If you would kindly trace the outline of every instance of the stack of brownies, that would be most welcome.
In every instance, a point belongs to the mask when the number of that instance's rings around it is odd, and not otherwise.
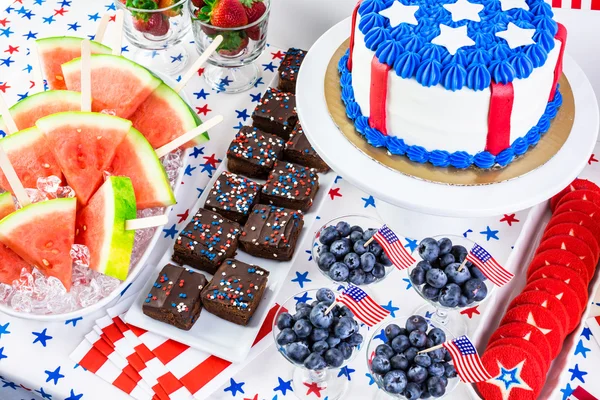
[[[280,67],[278,88],[268,88],[252,115],[254,125],[242,127],[230,145],[227,154],[227,169],[216,180],[207,197],[204,207],[200,209],[177,239],[174,248],[173,262],[213,274],[213,281],[200,284],[198,279],[190,279],[191,270],[173,265],[165,266],[143,305],[144,314],[183,329],[189,329],[197,319],[202,305],[207,311],[236,324],[247,325],[257,308],[267,284],[269,272],[259,266],[249,265],[233,258],[238,248],[256,257],[282,261],[291,260],[303,225],[303,212],[309,211],[319,187],[318,172],[327,172],[329,168],[313,149],[304,133],[296,112],[295,92],[297,75],[306,52],[298,49],[289,49]],[[180,290],[190,282],[188,291]],[[179,290],[170,290],[174,284]],[[158,292],[169,293],[159,297]]]

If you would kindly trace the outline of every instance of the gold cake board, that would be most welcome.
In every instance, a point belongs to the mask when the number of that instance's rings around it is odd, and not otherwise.
[[[436,183],[467,186],[495,184],[522,176],[542,166],[554,156],[562,147],[568,138],[574,123],[575,109],[575,103],[572,89],[564,73],[560,80],[560,89],[563,99],[563,103],[556,116],[552,121],[549,131],[544,134],[538,144],[504,168],[483,170],[475,167],[462,170],[451,167],[447,168],[434,167],[431,163],[418,163],[410,161],[407,157],[392,155],[382,148],[376,148],[368,144],[364,137],[356,130],[353,122],[347,117],[345,106],[341,99],[341,93],[340,76],[338,72],[338,63],[349,47],[348,39],[335,52],[328,66],[325,78],[325,98],[329,112],[334,122],[345,137],[359,150],[376,162],[400,173],[420,179]]]

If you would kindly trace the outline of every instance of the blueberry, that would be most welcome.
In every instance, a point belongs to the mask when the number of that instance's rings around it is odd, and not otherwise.
[[[355,226],[352,226],[350,230],[352,231],[350,232],[360,232],[362,234],[364,232],[363,228],[357,225],[353,225]]]
[[[440,251],[439,245],[435,239],[427,238],[422,240],[418,246],[418,252],[422,259],[431,262],[437,259],[439,255]]]
[[[467,297],[463,295],[459,296],[458,307],[462,307],[461,308],[465,307],[474,301],[472,300],[467,299]]]
[[[449,352],[447,351],[445,352],[444,361],[447,362],[453,361],[452,360],[452,358]]]
[[[473,265],[469,268],[471,276],[474,278],[481,279],[479,280],[483,281],[487,280],[487,278],[481,271],[478,267]]]
[[[426,272],[426,282],[431,286],[440,289],[445,286],[448,280],[447,275],[441,270],[436,268],[432,268],[432,269]]]
[[[434,346],[433,340],[432,340],[428,337],[426,341],[426,343],[425,348],[429,348]]]
[[[349,344],[345,342],[340,342],[336,347],[342,354],[345,360],[349,359],[352,355],[353,351],[353,347],[349,345]]]
[[[415,382],[409,382],[406,387],[403,394],[405,398],[409,400],[418,399],[420,398],[422,392],[421,385]]]
[[[331,267],[336,261],[336,257],[330,252],[326,252],[321,254],[320,254],[317,259],[317,263],[320,269],[324,271],[329,271]]]
[[[310,352],[307,345],[302,342],[295,342],[285,346],[285,351],[288,357],[293,361],[297,363],[303,363],[305,359],[309,356]]]
[[[293,329],[298,338],[307,338],[310,334],[312,332],[312,328],[313,328],[311,324],[308,320],[304,319],[300,319],[294,324]]]
[[[427,389],[431,396],[436,397],[440,397],[444,395],[446,389],[443,381],[441,377],[433,376],[435,377],[430,377],[427,381]]]
[[[372,273],[377,279],[381,279],[384,278],[386,273],[385,268],[382,264],[378,263],[375,263],[375,265],[372,271]]]
[[[445,388],[446,386],[447,388],[448,382],[448,378],[447,378],[444,376],[440,377],[440,378]]]
[[[310,303],[310,307],[313,308],[320,302],[318,300],[314,300]]]
[[[395,355],[394,351],[389,345],[385,344],[382,344],[378,345],[375,351],[375,355],[377,356],[381,356],[387,359],[389,359]]]
[[[410,346],[410,342],[408,337],[404,335],[397,335],[391,342],[391,346],[396,353],[401,353],[408,349]]]
[[[452,263],[445,268],[445,272],[448,278],[449,282],[452,282],[461,285],[468,280],[471,279],[471,274],[469,269],[465,266],[461,267],[461,263]]]
[[[402,333],[402,328],[395,324],[388,324],[384,330],[384,333],[388,340],[390,341]]]
[[[365,242],[364,240],[359,240],[355,242],[353,246],[353,249],[356,254],[361,255],[367,252],[369,250],[364,246]]]
[[[341,317],[345,317],[354,318],[354,315],[352,311],[345,305],[340,305],[342,306],[337,306],[335,310],[337,311],[339,316]]]
[[[353,335],[348,338],[346,342],[351,346],[358,346],[363,343],[364,338],[363,337],[360,333],[354,333]]]
[[[424,333],[426,333],[428,329],[428,324],[427,320],[423,317],[418,315],[413,315],[407,320],[406,325],[406,329],[409,333],[413,331],[418,330]]]
[[[446,342],[446,337],[445,333],[442,329],[438,328],[433,328],[428,332],[427,336],[432,340],[432,344],[434,345],[438,345],[443,343]]]
[[[334,281],[343,282],[347,280],[349,275],[349,269],[345,263],[341,262],[335,262],[331,267],[328,274],[330,278],[334,280]]]
[[[394,370],[389,372],[384,376],[383,381],[383,386],[385,391],[389,393],[395,394],[399,394],[403,392],[408,384],[406,374],[402,371],[398,370]]]
[[[318,353],[314,352],[309,355],[304,361],[304,365],[307,369],[319,371],[324,369],[328,366],[324,358]]]
[[[346,222],[342,221],[337,223],[335,229],[339,232],[342,237],[345,237],[349,235],[351,231],[351,225]]]
[[[432,397],[427,388],[425,384],[422,384],[422,386],[423,390],[421,394],[420,399],[428,399]]]
[[[291,328],[293,324],[294,321],[292,317],[289,313],[285,312],[282,313],[278,315],[276,324],[279,329],[282,330],[286,328]]]
[[[283,346],[294,342],[298,339],[294,331],[290,328],[283,328],[285,329],[281,330],[277,336],[276,340],[278,345]]]
[[[334,226],[329,226],[325,228],[320,232],[319,240],[320,242],[321,243],[325,245],[329,245],[340,238],[340,234],[339,233]]]
[[[362,285],[365,283],[365,272],[361,269],[355,269],[350,271],[349,278],[350,283],[357,286]]]
[[[408,370],[410,364],[408,360],[404,354],[400,353],[393,356],[390,360],[391,368],[394,369]]]
[[[373,372],[379,374],[383,375],[390,371],[391,367],[389,357],[386,357],[379,355],[373,358],[371,365]]]
[[[419,267],[423,269],[426,272],[432,268],[432,265],[427,261],[422,260],[417,263],[417,267]]]
[[[376,258],[374,254],[370,252],[366,252],[360,256],[360,265],[363,270],[363,271],[368,272],[372,271],[374,267],[376,262]]]
[[[324,329],[329,328],[332,324],[334,315],[330,312],[325,315],[325,312],[329,306],[325,303],[319,303],[311,310],[309,318],[314,327],[318,328],[322,328]]]
[[[341,339],[334,336],[329,336],[326,340],[326,341],[330,348],[336,347],[341,341]]]
[[[369,252],[373,253],[376,257],[380,257],[383,252],[383,249],[379,243],[376,243],[374,240],[369,246]]]
[[[329,252],[329,246],[327,245],[320,245],[318,249],[317,254],[320,255],[324,253]]]
[[[425,278],[426,272],[422,268],[417,265],[410,273],[410,279],[413,285],[418,286],[419,286],[425,283]]]
[[[392,266],[393,264],[385,252],[384,253],[383,251],[379,257],[379,262],[386,267]]]
[[[437,362],[433,362],[428,368],[428,372],[430,376],[437,376],[439,377],[444,375],[445,373],[445,368],[444,364]]]
[[[455,258],[455,262],[462,263],[467,256],[468,252],[466,248],[460,245],[455,245],[453,247],[452,245],[451,255],[452,253]]]
[[[440,267],[444,268],[449,265],[455,263],[455,259],[453,255],[449,253],[444,255],[439,258]]]
[[[332,367],[337,368],[338,368],[342,365],[344,361],[344,357],[341,351],[337,349],[333,348],[326,351],[324,355],[324,358],[327,364]]]
[[[448,238],[443,238],[438,241],[438,245],[440,249],[440,256],[450,253],[453,245],[451,240]]]
[[[417,364],[411,366],[407,372],[407,376],[410,381],[418,383],[424,382],[427,378],[428,376],[427,369],[419,365],[415,365]]]
[[[340,318],[340,319],[333,327],[333,332],[335,336],[341,339],[345,339],[351,336],[354,332],[354,328],[353,319],[345,316]]]
[[[445,357],[446,351],[443,347],[438,349],[434,350],[427,353],[429,355],[433,362],[438,362],[440,363],[445,362]]]
[[[487,295],[487,288],[484,282],[476,278],[474,278],[467,281],[463,286],[462,293],[466,296],[468,300],[480,301],[484,299]]]
[[[425,298],[428,299],[436,301],[439,297],[439,289],[433,287],[427,284],[425,284],[422,289],[422,293]]]
[[[444,365],[444,377],[449,378],[453,378],[457,377],[457,372],[453,364],[447,363],[445,364]]]
[[[410,347],[403,353],[409,361],[410,363],[414,362],[414,360],[419,350],[415,347]]]
[[[330,247],[330,251],[338,260],[342,260],[346,254],[350,253],[350,245],[347,241],[343,240],[340,239],[333,242]]]
[[[311,311],[311,307],[307,305],[306,306],[297,310],[297,312],[293,315],[293,319],[296,321],[303,319],[305,319],[309,317]]]
[[[370,272],[366,272],[365,275],[364,284],[367,285],[368,285],[376,281],[378,279]]]
[[[316,342],[325,340],[329,337],[329,333],[328,329],[314,328],[311,333],[309,337],[311,341]]]
[[[439,301],[442,306],[447,307],[453,308],[458,306],[459,301],[461,294],[461,287],[454,283],[450,283],[440,290]]]
[[[305,302],[297,302],[295,306],[296,311],[298,311],[305,308],[310,308],[310,305]]]
[[[426,343],[427,337],[425,333],[419,330],[415,330],[409,333],[409,340],[412,346],[419,348],[420,348],[424,347]]]
[[[367,241],[373,237],[373,236],[377,231],[377,229],[371,228],[370,228],[363,232],[363,240]]]
[[[329,346],[325,340],[320,340],[322,341],[317,341],[313,343],[311,347],[312,351],[321,354],[325,352],[325,351],[329,349]]]
[[[416,364],[421,366],[425,368],[429,367],[432,363],[431,359],[426,353],[424,354],[419,354],[415,357],[414,362]]]
[[[326,288],[322,288],[317,291],[316,295],[316,299],[320,302],[322,302],[326,304],[326,305],[330,305],[334,303],[335,301],[335,296],[334,292],[330,289]]]
[[[352,242],[356,242],[360,240],[362,240],[362,232],[358,231],[352,231],[349,236],[349,237]]]

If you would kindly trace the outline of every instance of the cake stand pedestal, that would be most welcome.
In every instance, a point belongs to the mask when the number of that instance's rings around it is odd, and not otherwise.
[[[392,206],[387,214],[393,215],[393,210],[399,207],[420,213],[451,217],[481,217],[494,216],[526,209],[548,199],[568,185],[583,170],[596,143],[599,125],[599,113],[597,101],[590,83],[581,69],[571,57],[565,55],[564,72],[571,86],[575,101],[575,119],[570,135],[560,150],[550,160],[540,167],[517,178],[487,185],[464,186],[437,183],[414,178],[378,163],[358,149],[342,134],[330,116],[325,96],[325,78],[328,66],[333,56],[342,43],[347,40],[351,29],[351,19],[346,19],[329,30],[314,44],[304,61],[299,73],[297,88],[297,109],[305,132],[314,148],[329,165],[346,180],[378,199]],[[387,215],[381,216],[388,222]]]

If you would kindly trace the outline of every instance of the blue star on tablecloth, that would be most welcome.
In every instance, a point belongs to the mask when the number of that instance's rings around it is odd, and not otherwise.
[[[407,283],[406,290],[410,290],[412,287],[412,283],[409,278],[402,278],[404,279],[401,279]]]
[[[591,351],[590,350],[590,349],[585,347],[583,344],[582,340],[580,339],[576,347],[574,354],[575,355],[581,354],[584,358],[587,358],[587,352]]]
[[[5,66],[10,67],[10,64],[15,62],[15,61],[11,59],[13,58],[9,56],[9,57],[5,59],[1,59],[0,57],[1,64],[0,62],[0,66],[7,65]]]
[[[165,233],[164,238],[169,238],[174,239],[178,232],[179,231],[175,229],[176,225],[174,224],[170,227],[172,228],[164,229],[163,228],[164,235]]]
[[[171,63],[180,62],[183,60],[183,53],[182,55],[181,53],[176,56],[170,56],[171,60]]]
[[[567,371],[571,373],[570,381],[571,380],[572,381],[576,379],[580,380],[583,383],[585,383],[584,376],[588,374],[588,372],[583,371],[579,369],[579,364],[575,364],[574,368],[572,368]]]
[[[363,208],[368,208],[369,206],[376,207],[375,202],[375,198],[372,196],[367,197],[361,198],[365,203]]]
[[[52,15],[48,17],[42,17],[44,23],[53,24],[51,23],[56,22],[53,15]]]
[[[213,172],[217,170],[216,169],[213,165],[209,163],[204,163],[206,164],[200,164],[200,167],[202,167],[201,172],[202,173],[207,172],[208,176],[211,177],[212,177]]]
[[[80,400],[83,396],[83,394],[79,394],[77,395],[75,394],[73,389],[71,389],[70,392],[70,396],[64,400]]]
[[[44,371],[48,376],[46,380],[46,384],[47,383],[51,381],[54,381],[54,385],[58,385],[58,380],[64,378],[65,376],[66,375],[60,374],[60,366],[53,371],[46,370]]]
[[[96,14],[88,14],[88,16],[89,20],[94,21],[94,22],[101,18],[98,12],[94,13]]]
[[[288,390],[293,392],[293,389],[291,385],[292,380],[286,381],[285,381],[280,377],[278,377],[278,382],[279,382],[278,386],[273,389],[273,391],[281,391],[283,396],[285,396]]]
[[[26,71],[28,74],[32,72],[33,68],[30,64],[27,64],[25,68],[22,69],[22,71]]]
[[[561,391],[563,394],[562,400],[566,400],[573,394],[574,390],[568,382],[566,386],[564,389],[560,389],[560,393]]]
[[[7,358],[8,358],[7,356],[3,354],[4,348],[5,347],[1,347],[0,350],[0,360]]]
[[[76,327],[77,323],[78,322],[84,318],[82,317],[78,317],[76,318],[70,319],[65,321],[65,325],[72,324],[73,327]],[[124,293],[124,292],[125,291],[121,292]]]
[[[351,380],[351,373],[355,372],[355,370],[348,367],[349,366],[343,366],[338,373],[337,377],[340,377],[345,376],[350,382]]]
[[[44,391],[43,387],[39,387],[41,388],[39,390],[35,390],[35,392],[39,393],[42,398],[45,399],[52,400],[52,396]]]
[[[302,295],[302,296],[297,297],[299,296],[294,297],[294,300],[296,300],[296,304],[301,303],[306,303],[311,300],[312,300],[312,298],[308,296],[308,292],[304,292]]]
[[[192,176],[192,172],[198,167],[192,167],[191,165],[187,165],[185,169],[184,174],[188,176]]]
[[[473,230],[469,229],[463,233],[463,237],[465,237],[465,239],[468,235],[468,234],[473,232]]]
[[[497,230],[492,230],[488,225],[485,231],[481,231],[480,234],[485,235],[486,235],[486,240],[488,241],[493,238],[494,239],[499,240],[499,238],[497,235],[499,231]]]
[[[33,340],[33,344],[40,342],[44,348],[47,346],[47,341],[52,339],[53,337],[46,334],[48,328],[44,328],[42,332],[32,332],[32,334],[37,337]]]
[[[203,87],[199,92],[192,93],[196,96],[196,100],[202,99],[206,100],[210,93],[206,92]]]
[[[199,147],[194,147],[191,153],[190,152],[190,156],[193,156],[194,158],[198,158],[199,155],[203,155],[205,147],[197,148]]]
[[[388,311],[393,319],[394,317],[395,319],[395,312],[399,310],[399,308],[392,305],[392,301],[391,300],[386,304],[388,305],[381,305],[381,307]]]
[[[260,85],[264,84],[263,79],[261,76],[256,82],[254,85],[255,88],[259,86]]]
[[[405,238],[405,239],[407,242],[407,243],[404,247],[409,249],[411,253],[415,251],[418,246],[417,240],[414,240],[409,238]]]
[[[230,378],[230,386],[229,386],[223,390],[226,392],[231,392],[233,397],[235,397],[238,391],[243,394],[245,393],[242,387],[246,383],[244,382],[237,382],[232,378]]]
[[[251,100],[253,102],[260,102],[262,95],[263,94],[259,93],[257,94],[250,94]]]
[[[249,116],[246,109],[243,110],[235,110],[235,111],[237,114],[237,119],[243,119],[244,123],[249,117],[250,119],[250,114]]]
[[[3,334],[8,334],[12,333],[8,330],[8,328],[10,324],[11,323],[7,323],[3,325],[0,325],[0,338],[1,338]]]
[[[244,125],[242,125],[244,124],[240,121],[237,125],[232,128],[237,131],[238,131],[242,129]]]
[[[116,8],[114,3],[110,3],[112,4],[106,5],[105,6],[107,9],[107,11],[116,11]]]
[[[374,338],[378,339],[385,343],[389,342],[388,341],[388,339],[385,334],[385,330],[383,329],[382,328],[379,334],[374,336]]]
[[[585,337],[588,340],[590,340],[590,337],[593,336],[591,331],[588,327],[584,327],[584,329],[582,331],[581,336]]]
[[[38,40],[37,39],[37,34],[39,33],[34,33],[31,31],[27,32],[29,33],[23,35],[24,38],[25,36],[27,40],[34,39]]]
[[[28,10],[28,11],[24,13],[21,17],[22,18],[28,18],[26,19],[31,20],[31,17],[36,15],[37,14],[33,14],[31,10]]]
[[[195,189],[198,191],[198,197],[196,198],[200,198],[202,196],[204,189],[205,188],[201,188],[199,187]]]
[[[17,94],[18,98],[19,97],[18,101],[20,101],[28,97],[29,93],[30,92],[27,92],[23,94]]]
[[[34,3],[34,5],[40,5],[40,6],[47,0],[35,0]]]
[[[72,24],[68,24],[68,29],[66,30],[70,30],[77,31],[80,27],[81,29],[81,25],[80,25],[76,22]]]
[[[300,288],[304,288],[304,283],[313,281],[307,277],[309,272],[307,271],[303,273],[298,272],[300,271],[295,271],[296,277],[297,278],[291,279],[292,282],[296,282],[299,284]]]
[[[374,378],[373,377],[370,373],[365,373],[365,375],[368,379],[369,377],[369,386],[373,385],[375,382]]]
[[[263,68],[264,66],[264,71],[265,71],[269,70],[267,71],[274,72],[276,68],[276,66],[271,62],[267,64],[262,64]]]
[[[61,0],[63,1],[57,2],[59,3],[61,7],[67,7],[71,6],[71,1],[65,0]]]
[[[124,45],[126,46],[122,46],[121,49],[121,53],[129,52],[128,45]]]
[[[3,380],[2,381],[3,385],[2,388],[8,387],[14,390],[17,390],[17,386],[14,382]]]

